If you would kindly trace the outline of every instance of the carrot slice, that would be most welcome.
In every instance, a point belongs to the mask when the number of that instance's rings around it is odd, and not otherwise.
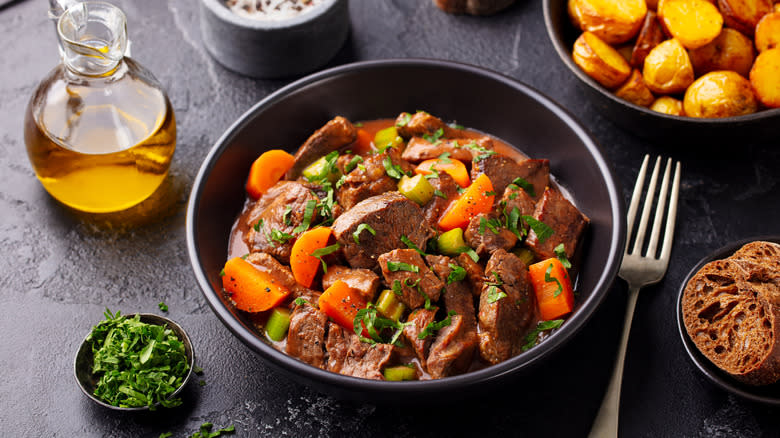
[[[557,258],[551,258],[529,266],[529,274],[536,296],[541,319],[546,320],[556,319],[569,313],[573,310],[574,298],[570,279],[566,270]]]
[[[255,160],[251,167],[246,185],[246,189],[249,195],[256,199],[261,197],[267,190],[278,182],[281,178],[293,165],[295,160],[293,156],[282,150],[275,149],[267,151]]]
[[[310,287],[318,271],[321,262],[311,254],[316,250],[327,246],[328,240],[332,233],[331,229],[327,227],[319,227],[307,231],[300,235],[292,246],[290,258],[290,266],[294,277],[297,282],[303,286]]]
[[[230,259],[226,262],[222,279],[224,289],[231,294],[231,298],[235,303],[237,308],[249,312],[262,312],[277,306],[289,295],[290,291],[269,274],[259,270],[251,264],[240,257]]]
[[[357,154],[361,155],[369,153],[372,149],[373,137],[374,136],[364,129],[358,129],[357,134],[357,138],[353,152]]]
[[[481,213],[486,213],[490,211],[494,201],[495,195],[492,184],[489,178],[486,174],[480,174],[466,190],[460,198],[450,204],[441,217],[438,224],[442,230],[447,231],[456,228],[466,227],[471,219]]]
[[[423,161],[415,168],[415,173],[425,175],[433,173],[432,169],[438,172],[445,172],[453,178],[457,184],[464,188],[468,187],[470,183],[469,173],[464,163],[459,160],[451,158],[443,159],[436,158]]]
[[[358,311],[366,307],[367,303],[359,292],[351,288],[343,281],[337,280],[321,295],[318,301],[319,308],[335,322],[346,329],[352,331],[354,328],[354,320]]]

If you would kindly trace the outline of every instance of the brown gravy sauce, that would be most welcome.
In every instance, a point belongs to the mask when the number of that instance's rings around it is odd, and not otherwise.
[[[243,256],[249,253],[249,249],[244,240],[246,234],[252,221],[251,214],[251,209],[255,201],[247,197],[243,208],[232,228],[229,241],[228,254],[228,259]],[[466,128],[462,132],[466,138],[473,139],[488,136],[492,139],[496,152],[518,161],[530,158],[508,143],[489,134],[472,129]],[[431,380],[430,375],[424,371],[423,367],[411,348],[403,348],[399,357],[399,363],[414,363],[419,373],[419,380]],[[373,138],[378,131],[394,125],[396,119],[378,119],[376,120],[364,121],[357,124]],[[263,328],[268,317],[268,312],[254,314],[246,314],[259,333],[263,333]],[[480,358],[477,352],[471,365],[466,372],[470,372],[485,368],[491,364]],[[286,352],[286,338],[279,342],[272,341],[261,335],[264,340],[282,352]],[[570,272],[570,276],[574,290],[576,291],[578,276],[575,270],[579,264],[573,261],[573,268]],[[550,175],[552,184],[568,199],[574,202],[570,194],[555,181],[554,177]],[[540,320],[536,315],[529,327],[534,328]],[[545,333],[541,336],[542,340],[550,334]]]

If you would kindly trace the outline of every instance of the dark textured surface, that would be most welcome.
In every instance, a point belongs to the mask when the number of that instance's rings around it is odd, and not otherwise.
[[[475,402],[419,408],[359,405],[326,398],[266,367],[215,318],[197,287],[189,266],[184,239],[184,207],[196,170],[213,142],[247,108],[288,81],[256,81],[231,74],[208,57],[200,41],[197,6],[190,0],[116,2],[127,12],[134,57],[156,74],[168,91],[178,116],[178,146],[164,202],[171,210],[160,219],[130,230],[108,229],[76,217],[48,197],[28,164],[22,137],[23,109],[38,80],[55,66],[57,54],[52,25],[46,18],[47,1],[25,0],[0,8],[0,39],[4,44],[0,86],[0,303],[5,311],[0,321],[0,394],[0,424],[7,436],[80,436],[155,437],[168,430],[187,437],[204,421],[236,426],[239,436],[418,436],[478,434],[544,436],[585,436],[607,383],[623,315],[625,286],[620,280],[591,323],[550,361],[525,378]],[[763,234],[777,234],[780,205],[777,138],[751,143],[674,145],[638,140],[601,117],[555,54],[544,29],[540,1],[526,1],[488,19],[444,15],[427,0],[360,0],[351,2],[352,34],[333,64],[390,57],[436,57],[468,62],[497,70],[540,89],[574,113],[601,143],[628,195],[644,153],[669,155],[683,162],[682,192],[676,240],[669,272],[662,283],[641,292],[628,351],[621,409],[622,436],[756,437],[777,435],[780,425],[777,409],[745,402],[725,393],[703,378],[686,357],[675,328],[675,291],[690,267],[706,253],[732,240]],[[156,312],[161,299],[171,307],[168,315],[189,331],[203,375],[186,388],[184,407],[158,413],[118,414],[93,404],[77,389],[71,366],[78,344],[107,307],[125,312]]]

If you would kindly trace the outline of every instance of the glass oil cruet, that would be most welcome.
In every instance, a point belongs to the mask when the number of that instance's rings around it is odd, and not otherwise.
[[[75,2],[71,0],[51,0],[54,7],[50,13],[59,15],[56,27],[60,45],[61,63],[44,78],[33,93],[26,110],[24,133],[28,155],[35,173],[46,190],[60,202],[79,211],[95,213],[118,212],[138,204],[153,194],[167,176],[176,143],[176,123],[172,106],[161,86],[150,72],[125,54],[128,42],[125,14],[118,7],[102,2]]]

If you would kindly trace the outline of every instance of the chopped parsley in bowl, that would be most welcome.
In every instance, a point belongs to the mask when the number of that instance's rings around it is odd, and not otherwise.
[[[118,311],[114,314],[107,310],[104,314],[106,319],[94,326],[81,345],[74,363],[75,377],[82,391],[95,402],[111,409],[126,410],[154,410],[157,406],[175,407],[183,402],[176,396],[189,380],[194,364],[194,353],[188,336],[179,325],[167,318],[152,314],[121,315]]]

